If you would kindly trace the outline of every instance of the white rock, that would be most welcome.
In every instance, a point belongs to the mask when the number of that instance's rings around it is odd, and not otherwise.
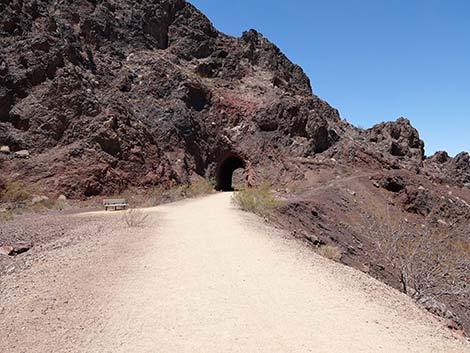
[[[35,196],[34,198],[33,196],[31,203],[34,205],[44,201],[48,200],[50,199],[46,196]]]
[[[28,150],[23,150],[15,152],[14,156],[17,158],[29,158],[30,154]]]
[[[2,153],[9,154],[10,152],[10,147],[8,146],[1,146],[0,149],[0,153]]]

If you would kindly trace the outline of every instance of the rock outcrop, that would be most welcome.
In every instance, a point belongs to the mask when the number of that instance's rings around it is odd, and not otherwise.
[[[334,125],[340,121],[338,112],[312,93],[309,80],[300,67],[293,64],[275,46],[254,30],[247,31],[238,39],[217,32],[208,19],[191,5],[181,0],[129,2],[104,1],[11,1],[2,4],[0,62],[2,82],[0,89],[0,144],[7,146],[13,151],[28,150],[32,156],[27,169],[12,162],[2,163],[9,173],[19,173],[21,180],[40,179],[45,188],[75,198],[111,193],[130,186],[169,185],[187,182],[194,173],[214,178],[217,166],[225,155],[235,154],[249,160],[250,165],[266,164],[263,155],[276,155],[276,164],[281,164],[285,155],[307,156],[325,151],[340,139]]]

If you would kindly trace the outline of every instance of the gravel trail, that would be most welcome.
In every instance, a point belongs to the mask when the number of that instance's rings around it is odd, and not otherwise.
[[[1,277],[0,342],[2,352],[65,352],[108,353],[260,352],[336,352],[410,352],[463,353],[470,352],[469,342],[452,336],[437,319],[417,307],[409,298],[355,270],[319,257],[301,243],[270,227],[255,216],[238,211],[230,203],[230,193],[220,193],[199,199],[180,202],[145,210],[149,215],[149,225],[141,230],[114,226],[112,233],[97,240],[85,238],[75,245],[51,251],[49,257],[18,273]],[[103,219],[103,224],[120,222],[118,215],[96,212],[85,216]]]

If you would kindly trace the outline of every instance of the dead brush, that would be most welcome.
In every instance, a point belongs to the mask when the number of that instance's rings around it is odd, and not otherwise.
[[[140,228],[145,227],[148,221],[148,214],[147,214],[141,210],[137,209],[128,209],[123,215],[123,219],[126,225],[130,228]]]
[[[470,294],[470,244],[463,236],[459,238],[428,227],[417,229],[405,222],[399,222],[393,223],[386,219],[379,219],[372,217],[364,217],[362,233],[374,246],[377,253],[386,267],[399,274],[403,292],[417,299],[428,296],[439,299],[444,296],[460,296]]]

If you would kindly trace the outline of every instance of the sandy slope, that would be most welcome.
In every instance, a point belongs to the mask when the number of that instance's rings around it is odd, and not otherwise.
[[[138,353],[155,352],[251,352],[422,352],[457,353],[470,352],[469,342],[451,336],[436,319],[415,306],[408,298],[359,272],[316,256],[302,245],[264,224],[257,217],[237,211],[230,204],[230,194],[218,194],[201,199],[187,201],[147,210],[151,217],[148,228],[136,231],[122,228],[91,247],[86,240],[77,245],[59,251],[48,259],[17,275],[3,278],[2,293],[9,299],[0,310],[1,352],[134,352]],[[49,301],[51,296],[55,299],[45,314],[35,312],[36,306]],[[107,218],[116,216],[96,213],[95,217]]]

